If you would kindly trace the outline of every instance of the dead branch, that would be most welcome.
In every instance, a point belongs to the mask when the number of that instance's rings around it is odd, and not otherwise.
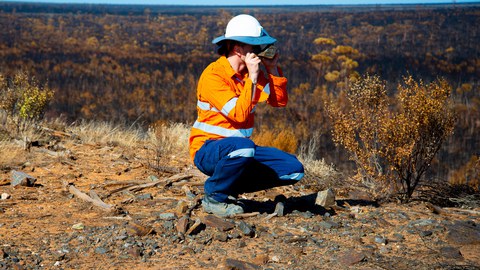
[[[128,187],[127,190],[134,192],[136,192],[142,190],[146,188],[153,187],[163,183],[163,187],[166,187],[171,185],[172,183],[191,178],[193,177],[192,175],[188,174],[180,173],[182,174],[177,174],[165,179],[162,179],[149,183]]]
[[[466,209],[454,208],[446,207],[448,208],[443,208],[444,210],[451,211],[462,212],[475,215],[480,215],[480,211],[470,210]]]
[[[199,181],[195,182],[178,182],[172,183],[172,186],[183,186],[188,184],[190,186],[203,186],[205,182],[206,181]]]
[[[91,203],[94,205],[99,207],[104,210],[109,211],[117,211],[116,207],[112,205],[108,204],[107,204],[100,199],[97,194],[93,191],[89,193],[93,195],[93,198],[82,192],[78,189],[72,184],[67,184],[66,188],[68,188],[68,191],[72,194],[83,200]]]
[[[38,126],[43,130],[49,132],[51,135],[59,137],[72,137],[72,134],[68,133],[62,131],[54,130],[53,129],[41,126]]]
[[[249,213],[235,214],[235,215],[231,217],[238,218],[245,218],[252,217],[256,216],[260,214],[260,212],[253,212]]]

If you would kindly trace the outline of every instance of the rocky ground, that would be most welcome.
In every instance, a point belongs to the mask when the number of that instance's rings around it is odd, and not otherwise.
[[[1,155],[15,155],[8,164],[1,164],[0,178],[2,198],[0,202],[0,269],[291,269],[480,269],[480,209],[439,208],[423,203],[378,205],[353,192],[337,197],[337,206],[330,210],[315,204],[316,192],[301,185],[248,194],[241,198],[249,208],[249,215],[224,219],[204,213],[199,204],[205,177],[193,169],[188,159],[172,156],[159,158],[146,148],[132,149],[113,144],[86,144],[68,140],[53,147],[34,146],[28,151],[13,148],[2,151]],[[276,208],[281,194],[285,196],[284,209]],[[22,175],[13,171],[25,173],[33,179],[19,179]]]

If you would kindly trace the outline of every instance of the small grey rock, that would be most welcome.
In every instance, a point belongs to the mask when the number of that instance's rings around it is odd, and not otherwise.
[[[95,249],[95,253],[100,254],[105,254],[109,251],[104,247],[98,247],[96,248]]]
[[[253,226],[248,225],[245,221],[241,220],[237,225],[240,230],[241,230],[244,235],[252,237],[256,234],[255,233],[252,227]]]
[[[23,172],[19,171],[12,170],[11,183],[12,186],[33,186],[37,179]]]

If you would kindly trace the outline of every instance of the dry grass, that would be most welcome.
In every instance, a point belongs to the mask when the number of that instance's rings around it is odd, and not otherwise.
[[[82,122],[73,124],[65,129],[72,134],[83,143],[96,144],[102,144],[117,145],[129,147],[134,147],[147,142],[151,140],[151,135],[146,131],[138,127],[131,126],[129,127],[123,124],[114,124],[109,122],[91,121],[82,121]]]
[[[18,167],[25,163],[27,160],[25,156],[25,152],[22,146],[13,143],[8,141],[0,141],[0,170],[8,170],[13,167]]]
[[[168,124],[163,124],[149,130],[149,136],[159,156],[174,155],[184,157],[188,157],[188,153],[189,145],[188,141],[190,132],[190,126],[180,123],[172,123]]]
[[[327,188],[334,188],[339,186],[339,182],[338,180],[341,175],[333,166],[328,164],[322,159],[318,159],[315,154],[318,147],[320,135],[314,134],[310,140],[306,142],[301,145],[300,149],[299,160],[303,163],[305,170],[305,179],[301,181],[306,185],[318,190],[323,190]]]

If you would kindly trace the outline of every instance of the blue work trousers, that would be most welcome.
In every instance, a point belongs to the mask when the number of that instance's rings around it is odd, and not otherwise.
[[[304,169],[302,165],[295,156],[272,147],[264,147],[255,145],[253,141],[247,138],[235,137],[229,137],[217,140],[207,140],[195,155],[194,162],[198,169],[210,177],[206,180],[204,188],[206,194],[218,201],[223,202],[227,201],[227,197],[230,195],[235,197],[243,193],[257,191],[279,186],[293,184],[299,181],[304,175]]]

